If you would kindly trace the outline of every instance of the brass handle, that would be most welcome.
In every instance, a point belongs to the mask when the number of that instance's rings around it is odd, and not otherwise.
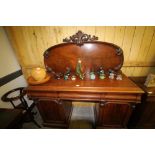
[[[101,101],[100,106],[102,107],[106,105],[108,103],[105,101]]]

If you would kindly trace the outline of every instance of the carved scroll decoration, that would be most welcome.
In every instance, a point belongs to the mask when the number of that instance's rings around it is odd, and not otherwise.
[[[74,43],[78,45],[81,45],[85,42],[98,40],[98,37],[94,36],[94,34],[91,38],[91,35],[85,34],[81,31],[79,30],[76,34],[69,37],[69,39],[67,38],[63,39],[63,42],[72,43]]]
[[[123,64],[124,57],[121,57],[121,63],[115,67],[114,66],[114,70],[119,70]],[[117,56],[123,55],[123,51],[120,47],[116,49],[116,55],[119,55]]]
[[[49,56],[49,50],[46,50],[43,55],[44,55],[45,58],[48,58]]]
[[[117,48],[116,51],[116,53],[119,57],[119,55],[123,54],[123,52],[121,48]]]
[[[51,67],[49,67],[46,65],[45,67],[47,72],[50,73],[54,72],[53,71]]]

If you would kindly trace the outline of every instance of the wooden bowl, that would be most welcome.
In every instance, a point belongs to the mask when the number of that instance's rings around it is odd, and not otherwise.
[[[30,85],[37,85],[45,83],[49,81],[51,76],[47,75],[46,76],[43,80],[37,81],[31,76],[30,77],[29,76],[27,80]]]

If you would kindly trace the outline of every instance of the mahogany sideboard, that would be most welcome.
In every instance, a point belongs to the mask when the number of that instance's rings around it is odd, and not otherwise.
[[[36,103],[44,122],[43,123],[44,126],[48,126],[60,128],[68,128],[72,112],[72,101],[92,101],[96,103],[94,110],[95,116],[95,128],[126,128],[128,121],[133,109],[135,104],[139,104],[141,101],[141,95],[145,92],[140,88],[126,76],[121,72],[121,68],[123,64],[124,57],[123,56],[123,50],[118,46],[111,43],[96,41],[97,37],[84,34],[80,31],[69,38],[64,38],[64,43],[53,46],[47,49],[44,53],[44,62],[47,72],[52,78],[46,83],[38,85],[29,85],[26,90],[28,97],[34,100]],[[76,71],[77,61],[81,58],[81,63],[85,78],[81,79],[77,76],[76,80],[72,80],[69,78],[68,80],[64,80],[63,76],[66,72],[66,68],[70,68],[71,72],[71,75],[75,75]],[[121,74],[123,80],[109,79],[109,72],[110,70],[114,71],[115,75]],[[97,72],[100,67],[104,68],[106,79],[100,79]],[[96,80],[91,80],[89,74],[92,69],[96,75]]]

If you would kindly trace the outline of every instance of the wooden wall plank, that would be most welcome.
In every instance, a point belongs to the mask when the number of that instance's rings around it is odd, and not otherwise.
[[[125,28],[124,37],[122,45],[122,48],[124,52],[124,62],[128,62],[128,60],[130,52],[131,47],[133,42],[133,37],[135,32],[135,28],[137,28],[132,26],[128,26],[126,27]]]
[[[154,74],[155,74],[155,67],[142,67],[142,69],[140,75],[142,76],[146,76],[151,73]]]
[[[119,26],[115,27],[115,34],[114,39],[114,43],[119,46],[122,47],[123,41],[124,40],[125,28],[127,27],[123,26]]]
[[[136,61],[136,57],[137,58],[139,54],[139,50],[142,42],[142,39],[144,35],[145,27],[143,27],[139,26],[141,27],[136,27],[135,32],[133,38],[133,42],[131,48],[130,55],[129,53],[128,61]]]
[[[133,76],[133,74],[135,67],[126,67],[125,72],[122,72],[128,76]]]
[[[105,41],[105,33],[106,27],[104,26],[97,26],[99,27],[95,27],[95,37],[96,35],[99,39],[97,40],[101,41]],[[92,34],[92,33],[91,32],[91,34]]]
[[[142,71],[142,67],[134,67],[134,69],[132,73],[132,76],[136,76],[136,77],[140,75]],[[131,68],[131,67],[130,66],[130,68]],[[131,73],[130,72],[130,74],[131,74]]]
[[[138,56],[136,58],[136,62],[141,62],[139,63],[144,62],[146,61],[146,59],[147,55],[149,51],[150,47],[154,32],[154,27],[150,26],[147,26],[144,33],[144,37],[143,35],[141,46],[138,52]],[[149,56],[148,58],[150,58]],[[155,60],[154,61],[155,63]]]
[[[125,75],[126,73],[126,71],[127,67],[122,67],[121,70]]]
[[[84,33],[91,35],[95,35],[96,31],[95,27],[93,26],[78,26],[77,29],[77,31],[80,30]],[[75,34],[76,33],[72,33],[71,35]]]
[[[115,27],[113,26],[106,26],[105,33],[105,41],[108,42],[113,43],[114,42],[115,32]]]
[[[11,42],[15,50],[18,59],[25,75],[29,75],[31,68],[38,66],[44,66],[43,57],[44,52],[47,48],[56,44],[62,43],[63,39],[70,36],[74,34],[79,30],[81,30],[85,33],[99,37],[99,41],[105,41],[113,43],[119,45],[123,49],[124,53],[124,63],[122,71],[129,76],[137,76],[146,75],[150,72],[154,72],[155,68],[155,26],[149,26],[145,27],[139,26],[84,26],[32,26],[28,27],[26,26],[22,27],[18,26],[19,27],[14,26],[12,27],[5,27]]]
[[[148,62],[153,61],[155,61],[155,29],[154,27],[154,31],[153,35],[150,46],[149,50],[146,56],[146,59],[144,59]]]

